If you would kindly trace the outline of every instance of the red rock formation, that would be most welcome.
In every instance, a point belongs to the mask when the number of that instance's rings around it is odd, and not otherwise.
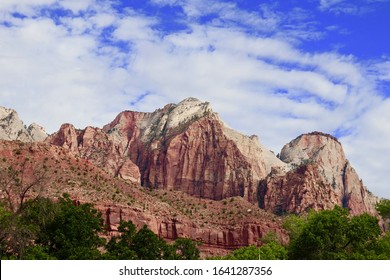
[[[249,202],[257,202],[257,188],[259,180],[264,178],[270,171],[272,166],[283,166],[284,164],[269,151],[260,145],[257,138],[243,135],[228,128],[211,109],[208,103],[203,103],[198,100],[189,98],[176,105],[170,104],[152,113],[123,112],[111,123],[103,128],[114,140],[119,145],[126,146],[130,158],[140,169],[142,185],[147,187],[180,190],[195,196],[219,200],[226,197],[237,196],[245,197]]]
[[[105,132],[98,128],[88,127],[83,130],[76,130],[73,125],[68,124],[64,124],[57,133],[50,136],[46,139],[46,142],[54,145],[63,147],[69,150],[73,154],[89,160],[90,161],[100,168],[115,176],[118,176],[124,179],[136,182],[140,182],[140,175],[138,167],[127,157],[123,146],[115,144],[112,138]]]
[[[351,214],[356,215],[365,212],[375,214],[374,205],[377,199],[370,194],[361,181],[355,171],[350,165],[346,158],[341,145],[337,139],[326,134],[316,132],[308,134],[302,135],[283,147],[280,158],[290,164],[290,171],[275,170],[261,183],[259,194],[261,208],[277,212],[289,212],[300,213],[312,209],[316,210],[331,209],[336,205],[346,207],[350,209]]]
[[[228,128],[212,110],[208,103],[204,103],[196,99],[189,98],[177,104],[170,104],[152,113],[145,113],[126,111],[119,114],[114,121],[100,129],[88,127],[84,130],[75,130],[71,125],[63,125],[59,132],[49,137],[47,142],[69,148],[71,152],[89,160],[99,167],[123,179],[141,183],[145,187],[169,190],[179,190],[194,196],[218,200],[228,197],[240,196],[252,203],[259,202],[262,208],[279,212],[302,212],[310,208],[317,209],[331,209],[335,204],[350,208],[353,214],[365,212],[375,213],[374,207],[375,199],[365,188],[346,158],[340,142],[333,136],[319,132],[310,133],[296,138],[283,148],[280,155],[281,160],[260,144],[255,136],[248,137]]]
[[[97,209],[106,215],[106,228],[110,229],[109,234],[114,236],[121,220],[131,220],[139,228],[145,225],[162,238],[169,240],[174,240],[180,237],[183,237],[202,242],[202,250],[207,252],[207,256],[221,249],[236,249],[240,247],[255,244],[259,244],[261,238],[270,232],[275,232],[281,239],[284,244],[288,241],[286,233],[281,227],[280,221],[273,221],[272,219],[250,220],[244,220],[240,223],[233,225],[222,224],[220,225],[211,223],[206,227],[192,221],[187,216],[173,217],[164,215],[164,213],[157,215],[146,212],[139,208],[135,207],[120,207],[116,205],[98,205]]]

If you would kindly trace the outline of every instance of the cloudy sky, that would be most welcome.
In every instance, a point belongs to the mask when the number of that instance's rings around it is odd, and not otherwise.
[[[229,126],[246,134],[257,134],[264,145],[277,152],[288,142],[300,134],[317,130],[332,134],[339,138],[351,162],[367,186],[374,194],[390,198],[390,166],[388,160],[390,153],[390,39],[388,27],[390,23],[390,0],[290,0],[250,0],[221,1],[209,0],[131,0],[126,1],[74,0],[0,0],[0,106],[16,109],[25,123],[35,122],[44,126],[49,133],[56,131],[62,123],[69,122],[80,128],[90,125],[101,126],[109,122],[122,110],[152,111],[172,102],[176,103],[189,96],[210,102],[213,108]]]

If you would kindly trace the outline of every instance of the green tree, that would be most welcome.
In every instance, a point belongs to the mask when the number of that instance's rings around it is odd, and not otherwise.
[[[293,214],[286,216],[283,222],[283,228],[288,232],[290,240],[290,242],[294,242],[300,235],[308,220],[304,217],[300,217],[296,215]]]
[[[24,223],[23,219],[17,214],[13,212],[8,210],[4,207],[0,205],[0,255],[1,259],[24,259],[26,252],[27,248],[32,245],[35,237],[37,228],[33,225]]]
[[[150,260],[173,259],[175,256],[173,247],[168,244],[149,229],[148,229],[146,225],[137,231],[135,225],[130,221],[122,221],[118,229],[121,235],[112,237],[106,246],[106,252],[103,257],[106,259]]]
[[[376,209],[380,215],[381,215],[384,220],[384,228],[385,230],[389,230],[390,228],[390,200],[388,199],[382,199],[381,201],[376,204]]]
[[[140,229],[134,237],[133,242],[131,248],[136,252],[138,259],[143,260],[153,260],[172,259],[172,249],[164,240],[160,238],[145,225],[145,226]]]
[[[121,234],[120,236],[115,236],[110,239],[106,246],[106,252],[103,257],[106,259],[131,260],[135,260],[138,258],[136,252],[132,248],[133,244],[133,240],[137,232],[135,225],[130,221],[121,221],[118,230]]]
[[[45,230],[38,241],[44,246],[48,246],[49,250],[49,254],[58,259],[96,259],[100,258],[99,248],[104,244],[104,239],[100,238],[99,235],[103,228],[103,220],[100,212],[93,208],[91,204],[82,204],[78,206],[74,204],[68,195],[64,195],[58,202],[58,208],[54,219],[45,226]]]
[[[390,231],[387,231],[385,235],[379,238],[376,243],[372,246],[375,253],[374,257],[371,259],[379,259],[386,260],[390,260]]]
[[[390,218],[390,200],[388,199],[384,199],[382,200],[376,204],[376,209],[383,218]]]
[[[190,239],[186,238],[180,238],[176,239],[172,246],[173,246],[174,256],[175,259],[184,260],[198,260],[200,257],[200,251],[198,247],[198,243]]]
[[[348,210],[337,206],[332,210],[328,210],[317,212],[313,212],[309,213],[307,222],[303,228],[300,235],[294,240],[292,240],[289,249],[289,256],[293,259],[334,259],[369,258],[372,253],[370,249],[379,237],[380,229],[376,218],[366,214],[350,218]]]

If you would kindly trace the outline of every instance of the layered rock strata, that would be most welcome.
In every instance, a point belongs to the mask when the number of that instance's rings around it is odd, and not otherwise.
[[[350,209],[351,214],[356,215],[366,212],[374,214],[376,213],[374,205],[377,200],[366,188],[346,158],[340,142],[335,138],[329,135],[317,132],[300,136],[284,146],[280,154],[280,158],[290,165],[290,170],[286,171],[274,168],[267,178],[260,183],[259,192],[259,204],[261,208],[278,213],[290,212],[297,213],[301,213],[311,209],[317,210],[330,209],[337,205]]]
[[[240,196],[251,202],[257,202],[257,190],[259,181],[267,176],[274,166],[282,168],[286,165],[272,153],[261,145],[255,136],[248,137],[228,128],[212,110],[209,104],[189,97],[178,104],[170,104],[152,113],[145,113],[126,111],[119,114],[114,121],[107,125],[102,130],[89,128],[82,130],[76,130],[68,125],[64,126],[47,140],[50,143],[66,147],[75,153],[96,163],[99,167],[107,169],[113,174],[118,175],[123,178],[141,182],[143,186],[152,188],[181,190],[191,195],[209,199],[220,200],[227,197]],[[96,144],[96,136],[100,139],[100,144]]]

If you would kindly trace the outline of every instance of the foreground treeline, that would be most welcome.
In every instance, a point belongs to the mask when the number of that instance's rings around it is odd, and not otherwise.
[[[238,249],[228,256],[216,259],[241,260],[239,259],[252,260],[264,259],[273,260],[284,260],[288,259],[305,260],[342,260],[350,259],[361,260],[390,259],[390,231],[387,231],[385,235],[378,223],[378,219],[368,214],[363,214],[358,216],[350,217],[347,209],[336,206],[333,210],[326,210],[318,212],[310,211],[306,217],[300,217],[292,215],[286,217],[283,225],[289,234],[290,242],[288,246],[284,246],[279,243],[277,238],[271,234],[266,236],[261,247],[251,246]],[[377,208],[384,218],[388,218],[390,211],[390,200],[379,204]]]
[[[189,239],[181,238],[170,244],[160,238],[145,226],[138,230],[131,221],[121,223],[118,230],[122,234],[106,239],[101,237],[105,230],[103,220],[100,213],[90,204],[75,205],[68,194],[56,201],[45,198],[39,198],[26,202],[16,213],[0,205],[0,259],[98,259],[157,260],[161,259],[176,260],[200,259],[199,244]],[[284,226],[290,237],[290,242],[287,247],[279,243],[277,236],[271,233],[262,239],[262,246],[258,247],[253,245],[236,250],[229,255],[214,259],[242,259],[246,260],[255,259],[269,259],[273,260],[282,259],[390,259],[390,233],[384,234],[379,225],[377,218],[366,214],[350,218],[348,210],[336,206],[333,210],[308,213],[306,217],[289,216],[285,218]],[[378,206],[378,210],[384,218],[388,217],[390,212],[390,201],[385,201]]]
[[[55,259],[69,259],[92,260],[101,259],[122,260],[150,260],[169,259],[173,260],[198,259],[200,253],[196,243],[189,239],[182,238],[178,239],[172,244],[168,244],[145,226],[138,231],[131,221],[121,223],[119,227],[120,236],[113,237],[107,241],[106,239],[101,237],[105,230],[101,214],[90,204],[75,205],[68,195],[64,195],[57,202],[46,198],[40,198],[26,202],[18,212],[14,213],[0,206],[0,259],[42,259],[46,260]]]

